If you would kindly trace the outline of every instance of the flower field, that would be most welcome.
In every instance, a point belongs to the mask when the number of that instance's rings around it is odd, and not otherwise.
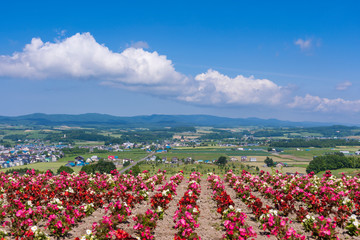
[[[257,176],[244,171],[239,176],[230,171],[222,177],[211,173],[204,177],[196,171],[186,176],[181,172],[167,178],[164,171],[159,170],[153,177],[146,171],[135,177],[129,174],[120,174],[116,170],[108,174],[68,174],[64,172],[60,175],[53,176],[50,172],[39,174],[32,172],[22,176],[0,173],[1,182],[0,239],[141,239],[180,240],[253,239],[360,239],[360,227],[358,218],[360,211],[360,179],[356,177],[335,178],[329,171],[321,178],[311,174],[303,176],[289,176],[278,173],[272,174],[262,172]]]

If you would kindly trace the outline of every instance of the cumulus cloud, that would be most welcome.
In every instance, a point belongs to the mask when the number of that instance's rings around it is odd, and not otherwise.
[[[197,91],[193,94],[189,96],[185,96],[183,100],[196,103],[207,102],[213,104],[221,104],[238,105],[257,104],[274,105],[279,103],[283,95],[282,87],[267,79],[255,79],[253,76],[247,77],[239,75],[234,78],[231,78],[216,71],[210,69],[205,73],[198,74],[195,78],[195,83]]]
[[[298,39],[293,43],[298,46],[299,46],[302,51],[309,50],[312,46],[312,39],[309,39],[305,40],[300,38]]]
[[[92,35],[88,33],[80,34],[78,33],[60,42],[51,43],[49,42],[44,43],[40,38],[33,38],[30,44],[26,45],[22,52],[17,52],[10,56],[0,56],[0,76],[40,79],[69,78],[88,79],[92,78],[132,85],[141,84],[147,85],[164,83],[169,82],[180,82],[186,79],[183,75],[175,71],[171,61],[166,58],[166,56],[160,55],[156,52],[149,52],[142,49],[128,48],[119,54],[111,51],[106,47],[96,42]]]
[[[291,108],[295,108],[319,112],[360,112],[360,100],[345,100],[341,98],[330,99],[328,98],[322,98],[318,96],[313,96],[308,93],[305,97],[297,96],[295,97],[293,102],[287,105]]]
[[[352,84],[350,81],[346,81],[341,83],[340,83],[336,86],[336,90],[342,91],[346,90],[353,85]]]

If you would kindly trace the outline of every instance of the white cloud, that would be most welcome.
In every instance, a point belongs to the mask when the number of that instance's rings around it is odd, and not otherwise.
[[[352,84],[350,81],[346,81],[341,83],[340,83],[336,86],[336,90],[342,91],[346,90],[353,85]]]
[[[299,46],[302,51],[304,51],[309,50],[312,46],[312,39],[310,39],[304,40],[300,38],[301,39],[296,40],[294,43],[294,44]]]
[[[138,41],[136,42],[132,42],[129,46],[129,47],[138,48],[148,49],[149,47],[148,43],[144,41]]]
[[[0,77],[5,77],[35,79],[67,79],[71,80],[76,79],[85,81],[89,79],[110,87],[118,87],[153,95],[200,105],[217,106],[229,106],[261,105],[271,107],[281,107],[325,112],[336,111],[340,112],[349,111],[360,111],[360,100],[350,101],[342,99],[331,99],[308,95],[304,97],[298,96],[290,101],[285,102],[292,90],[288,87],[280,86],[268,79],[258,79],[253,76],[248,77],[240,75],[233,78],[211,69],[194,77],[188,76],[176,71],[171,61],[166,56],[140,48],[130,47],[121,52],[113,52],[103,45],[98,43],[90,33],[77,34],[54,43],[44,42],[39,38],[33,38],[31,43],[27,44],[21,52],[16,52],[11,55],[0,55]],[[350,86],[349,82],[342,85],[343,89]],[[143,42],[137,46],[145,46]]]
[[[304,97],[296,96],[293,102],[287,105],[291,108],[294,108],[308,110],[318,112],[360,112],[360,100],[345,100],[341,98],[332,99],[326,98],[322,98],[318,96],[313,96],[309,94],[308,94]]]
[[[0,56],[0,76],[19,78],[42,79],[95,79],[105,85],[119,87],[150,94],[164,96],[180,100],[204,105],[221,104],[241,105],[248,104],[275,104],[279,102],[282,94],[281,88],[271,81],[266,79],[257,79],[240,75],[234,78],[229,77],[212,70],[198,75],[194,78],[185,76],[175,70],[171,61],[165,56],[139,48],[130,47],[119,53],[113,52],[103,45],[97,43],[91,34],[87,33],[82,34],[78,33],[61,41],[53,43],[48,42],[44,43],[40,38],[33,38],[30,44],[26,45],[22,52],[17,52],[10,56]],[[145,42],[136,42],[137,46],[144,46]]]
[[[33,79],[58,78],[98,79],[131,85],[147,85],[171,82],[181,82],[186,78],[181,74],[175,71],[171,61],[166,58],[166,56],[160,55],[156,52],[149,52],[142,49],[129,48],[120,53],[111,52],[107,47],[96,42],[94,38],[88,33],[80,34],[78,33],[60,42],[51,43],[49,42],[44,43],[40,38],[33,38],[30,44],[26,45],[22,52],[17,52],[10,56],[0,56],[0,76],[27,78]]]
[[[186,96],[182,99],[189,102],[213,104],[245,105],[252,104],[271,105],[275,105],[279,103],[284,93],[283,88],[271,81],[266,79],[255,79],[253,76],[247,77],[239,75],[234,78],[231,78],[216,71],[210,69],[206,73],[198,74],[195,78],[195,84],[197,91],[193,94]]]

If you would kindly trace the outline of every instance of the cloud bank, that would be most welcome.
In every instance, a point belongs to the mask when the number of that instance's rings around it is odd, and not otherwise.
[[[288,105],[289,107],[293,108],[297,108],[301,109],[314,111],[319,112],[360,112],[360,100],[345,100],[341,98],[331,99],[326,98],[322,98],[318,96],[313,96],[309,94],[308,94],[304,97],[296,96],[293,102]]]
[[[143,49],[148,47],[147,42],[138,42],[121,52],[113,52],[104,45],[98,43],[90,33],[78,33],[70,37],[54,42],[44,42],[39,38],[34,38],[24,48],[21,52],[16,52],[11,55],[0,55],[0,77],[35,79],[63,79],[94,80],[104,85],[121,88],[199,105],[218,106],[238,106],[257,105],[283,107],[316,111],[360,111],[360,101],[347,101],[343,99],[329,99],[308,95],[304,97],[298,96],[289,100],[289,88],[278,85],[269,79],[258,79],[253,76],[248,77],[241,75],[232,78],[210,68],[207,72],[198,74],[194,77],[185,75],[176,71],[171,60],[155,51],[151,52]],[[300,39],[294,43],[299,45],[302,50],[311,47],[311,41]],[[348,83],[341,88],[348,87]]]

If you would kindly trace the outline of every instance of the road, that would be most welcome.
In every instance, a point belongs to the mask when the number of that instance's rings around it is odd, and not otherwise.
[[[135,161],[128,166],[120,170],[119,169],[119,173],[123,173],[128,170],[134,166],[138,163],[143,161],[147,158],[150,157],[156,153],[154,152],[141,159],[137,161]]]

